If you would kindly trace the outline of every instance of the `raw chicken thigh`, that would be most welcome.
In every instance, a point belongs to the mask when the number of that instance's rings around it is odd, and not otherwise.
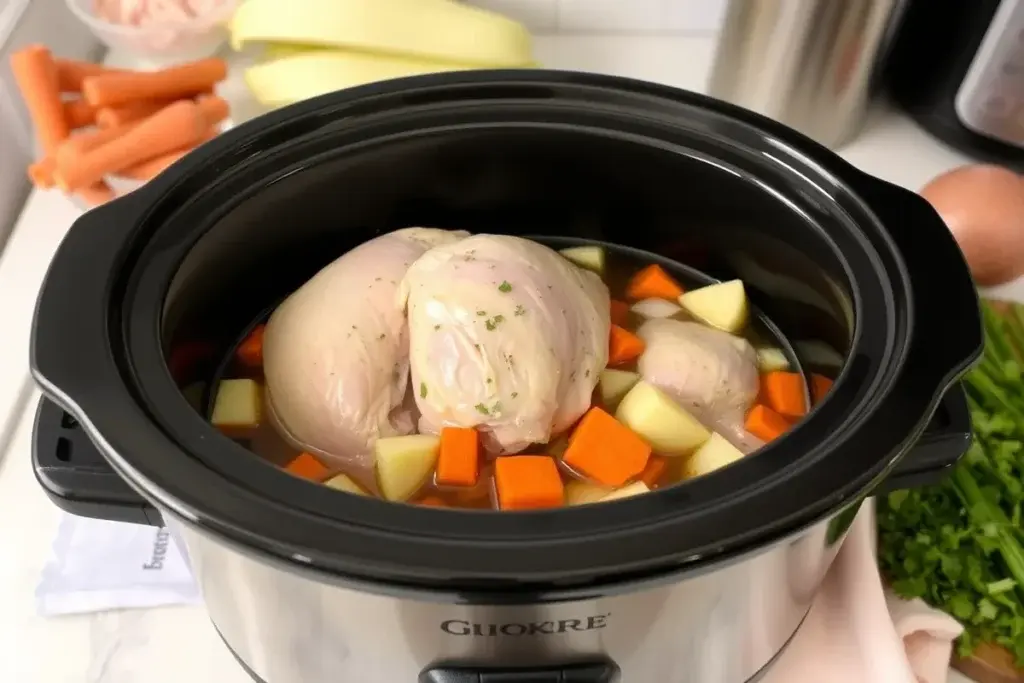
[[[759,381],[756,352],[746,340],[698,323],[666,319],[649,319],[638,328],[637,333],[647,345],[638,362],[638,371],[646,381],[662,389],[708,427],[718,432],[745,453],[758,449],[763,443],[744,429],[744,418],[758,395]]]
[[[403,287],[407,300],[412,381],[420,416],[420,432],[438,433],[443,426],[478,427],[486,449],[493,452],[513,453],[565,431],[589,408],[599,373],[606,365],[610,317],[609,291],[598,276],[574,265],[550,248],[529,240],[510,236],[478,235],[458,242],[433,248],[409,268]]]
[[[423,228],[407,228],[380,236],[353,249],[331,263],[292,294],[273,313],[265,330],[263,352],[268,408],[279,429],[296,444],[319,455],[335,465],[369,465],[371,448],[378,437],[406,434],[414,430],[414,418],[401,410],[408,380],[408,332],[403,306],[399,299],[399,286],[410,265],[431,247],[460,240],[469,233]]]

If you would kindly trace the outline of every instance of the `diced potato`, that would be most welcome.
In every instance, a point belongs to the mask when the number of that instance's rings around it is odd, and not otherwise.
[[[651,299],[644,299],[634,304],[631,308],[632,312],[646,319],[656,318],[668,318],[679,314],[682,310],[680,306],[670,301],[655,298]]]
[[[599,275],[603,275],[605,268],[605,250],[599,246],[580,246],[562,249],[559,253],[564,257],[579,267],[595,272]]]
[[[349,476],[342,473],[331,478],[324,482],[325,485],[334,489],[356,495],[364,496],[368,495],[367,491]]]
[[[643,481],[637,481],[616,490],[600,499],[600,502],[607,502],[630,497],[645,493],[651,492],[649,488]]]
[[[650,444],[655,453],[666,456],[687,456],[708,439],[711,434],[697,419],[658,388],[644,381],[639,381],[626,395],[619,404],[615,417]]]
[[[684,466],[683,473],[683,479],[692,479],[709,473],[743,458],[743,454],[726,439],[717,433],[712,433],[709,439],[688,458]]]
[[[565,489],[565,498],[567,506],[589,504],[599,502],[608,495],[613,492],[613,489],[588,482],[575,480],[568,483]]]
[[[787,371],[790,367],[789,361],[785,354],[781,349],[773,347],[763,347],[757,349],[757,356],[759,371],[765,373],[779,371]]]
[[[744,286],[742,280],[732,280],[726,282],[710,285],[684,293],[679,299],[680,305],[695,317],[713,327],[732,333],[740,331],[746,325],[748,314],[748,304]]]
[[[382,494],[387,500],[400,502],[408,500],[420,489],[430,476],[437,462],[440,444],[439,437],[428,435],[410,435],[377,439],[374,452],[378,483]]]
[[[232,432],[255,428],[260,424],[262,417],[262,387],[253,379],[228,379],[220,382],[218,387],[211,419],[213,425],[223,430]]]
[[[640,375],[634,372],[618,370],[609,368],[602,371],[599,377],[599,390],[602,403],[609,411],[613,411],[622,399],[636,384],[640,379]]]

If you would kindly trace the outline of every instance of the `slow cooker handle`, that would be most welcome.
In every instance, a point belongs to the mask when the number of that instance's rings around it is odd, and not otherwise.
[[[445,664],[425,669],[418,678],[418,683],[620,683],[620,668],[606,658],[601,660],[540,667],[489,667],[465,664]]]
[[[978,295],[964,257],[944,221],[925,199],[913,192],[858,172],[860,178],[852,185],[858,194],[866,200],[897,246],[909,273],[914,305],[911,332],[911,354],[915,377],[927,385],[948,387],[980,359],[983,347],[983,329]]]

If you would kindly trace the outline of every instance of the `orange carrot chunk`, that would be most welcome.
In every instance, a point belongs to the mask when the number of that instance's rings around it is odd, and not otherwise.
[[[315,481],[320,481],[326,478],[329,473],[329,469],[313,456],[307,452],[303,452],[289,463],[285,469],[292,474],[307,479]]]
[[[625,364],[634,360],[642,354],[645,348],[645,342],[640,338],[619,325],[612,325],[610,330],[609,343],[608,366],[613,367]]]
[[[668,464],[668,459],[664,457],[656,455],[652,455],[648,460],[647,464],[641,474],[639,480],[646,484],[650,488],[655,488],[666,472]]]
[[[108,73],[85,78],[82,83],[82,92],[89,103],[96,107],[115,106],[134,101],[158,99],[174,99],[193,96],[209,89],[215,84],[226,79],[228,67],[222,58],[206,58],[192,63],[151,72]]]
[[[249,367],[261,367],[263,363],[263,341],[265,330],[265,325],[261,324],[256,326],[239,346],[236,352],[237,358],[245,365]]]
[[[635,274],[628,284],[626,289],[627,297],[635,301],[652,298],[666,299],[675,302],[684,292],[683,288],[657,264],[652,264]]]
[[[10,65],[16,82],[32,121],[38,142],[46,154],[53,154],[60,143],[68,137],[70,130],[64,115],[64,109],[58,85],[56,66],[48,49],[39,45],[33,45],[17,51],[11,56]]]
[[[417,501],[418,505],[437,507],[447,507],[447,503],[443,499],[438,496],[432,495],[428,495]]]
[[[768,406],[781,415],[788,418],[800,418],[807,414],[807,407],[805,397],[805,383],[802,375],[794,372],[774,371],[761,376],[761,395],[764,401]]]
[[[811,393],[814,404],[820,403],[831,389],[833,384],[833,380],[825,376],[815,373],[811,373]]]
[[[758,438],[766,442],[770,442],[790,429],[791,423],[781,415],[765,405],[757,404],[748,413],[745,423],[746,430]]]
[[[438,485],[471,487],[477,483],[479,476],[479,442],[476,430],[471,428],[445,427],[441,430],[439,455],[435,471],[435,480]]]
[[[624,327],[628,322],[629,318],[629,305],[625,302],[618,300],[612,299],[610,303],[611,307],[611,322],[612,324]]]
[[[558,507],[564,504],[564,488],[555,460],[543,455],[500,456],[495,462],[495,484],[500,510],[525,510]]]
[[[63,163],[63,159],[58,158],[58,169],[55,175],[56,184],[65,191],[73,191],[101,180],[105,175],[117,172],[149,159],[198,144],[210,127],[200,106],[189,101],[178,101],[142,121],[121,136],[80,155],[71,163]]]
[[[651,447],[639,436],[601,408],[593,407],[583,417],[571,436],[563,458],[564,464],[585,477],[605,486],[618,487],[639,476],[644,470],[651,455]]]

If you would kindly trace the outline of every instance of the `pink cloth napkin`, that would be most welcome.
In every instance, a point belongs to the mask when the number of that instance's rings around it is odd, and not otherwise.
[[[770,668],[764,683],[946,683],[953,641],[963,629],[955,620],[918,600],[907,602],[884,590],[877,567],[874,500],[868,500],[859,513],[802,627],[776,665]]]

